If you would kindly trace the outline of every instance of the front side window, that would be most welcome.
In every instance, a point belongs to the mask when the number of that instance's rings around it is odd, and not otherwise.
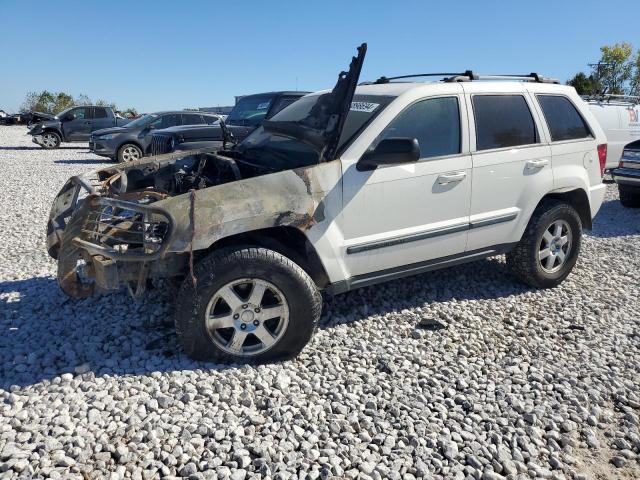
[[[182,114],[183,121],[183,125],[198,125],[203,123],[201,115],[197,114]]]
[[[81,107],[83,108],[79,108],[75,109],[71,112],[70,112],[73,117],[74,120],[82,119],[86,119],[90,118],[89,112],[89,108]]]
[[[150,124],[157,129],[163,129],[175,126],[180,124],[180,118],[179,114],[166,114],[161,116]]]
[[[552,95],[537,95],[538,101],[543,111],[553,141],[571,140],[589,138],[592,136],[584,120],[575,107],[568,98],[562,96]]]
[[[213,125],[218,123],[219,121],[219,117],[210,115],[205,115],[204,118],[204,120],[207,125]]]
[[[383,131],[373,144],[377,144],[380,140],[387,138],[414,138],[418,140],[421,159],[461,153],[461,132],[459,106],[457,97],[443,97],[424,100],[418,102],[408,107],[395,118]]]
[[[473,100],[476,130],[476,150],[484,150],[534,144],[538,142],[538,136],[533,117],[524,97],[520,95],[474,95]]]

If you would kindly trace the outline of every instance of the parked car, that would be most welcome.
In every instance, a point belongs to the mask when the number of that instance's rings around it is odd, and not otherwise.
[[[119,165],[69,179],[54,201],[48,226],[48,252],[58,260],[58,283],[65,293],[79,298],[128,286],[135,296],[142,295],[149,278],[184,278],[176,299],[175,322],[182,346],[192,358],[261,361],[294,356],[306,345],[316,328],[322,307],[321,291],[335,294],[393,279],[506,253],[508,265],[522,281],[535,288],[556,287],[570,274],[579,256],[583,228],[589,229],[606,193],[602,180],[606,157],[606,140],[598,122],[572,87],[560,85],[535,74],[504,82],[505,77],[482,77],[468,71],[431,83],[405,83],[386,78],[356,87],[367,47],[364,43],[332,90],[309,94],[278,113],[232,150],[202,149]]]
[[[640,105],[638,105],[639,97],[635,97],[612,95],[605,95],[594,97],[586,97],[589,108],[598,121],[606,136],[608,145],[607,154],[606,170],[610,170],[618,166],[624,148],[630,143],[640,139]]]
[[[152,135],[155,130],[163,129],[180,125],[212,125],[218,122],[219,117],[212,114],[204,114],[200,112],[178,111],[165,111],[146,115],[130,122],[126,126],[113,127],[94,131],[91,135],[89,143],[89,149],[98,155],[107,157],[120,162],[125,162],[140,159],[148,149],[151,142]]]
[[[17,123],[16,116],[11,114],[6,113],[4,110],[0,110],[0,125],[12,125],[16,123]]]
[[[81,142],[89,140],[91,132],[109,127],[125,125],[130,121],[123,118],[118,118],[110,107],[98,106],[80,106],[67,109],[58,114],[51,119],[44,120],[32,125],[28,133],[33,136],[33,142],[47,149],[59,147],[62,142]]]
[[[640,139],[625,147],[618,167],[612,171],[612,176],[615,182],[618,186],[620,200],[623,206],[628,207],[640,207]]]
[[[245,96],[240,98],[235,106],[224,121],[228,131],[233,137],[234,143],[239,143],[253,131],[261,125],[263,121],[267,120],[309,92],[291,91],[277,91]],[[220,124],[215,125],[183,126],[166,129],[160,132],[155,131],[149,152],[153,155],[163,154],[178,150],[185,150],[210,147],[218,148],[222,145],[223,131]]]

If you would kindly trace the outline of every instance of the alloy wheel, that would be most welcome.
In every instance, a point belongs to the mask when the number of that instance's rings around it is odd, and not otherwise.
[[[141,157],[141,153],[138,148],[131,146],[129,146],[123,149],[122,155],[123,161],[127,162],[137,160]]]
[[[209,336],[218,348],[233,355],[246,357],[258,355],[272,348],[285,334],[289,320],[289,309],[287,301],[282,293],[276,286],[269,282],[258,278],[245,278],[228,283],[214,293],[205,310],[205,327]]]
[[[55,147],[57,144],[57,138],[54,134],[50,133],[45,133],[42,138],[42,142],[46,147],[51,148]]]
[[[572,246],[572,233],[571,228],[567,222],[563,220],[556,220],[548,226],[542,236],[539,247],[538,258],[541,268],[547,273],[554,273],[558,271],[562,268],[569,256]]]

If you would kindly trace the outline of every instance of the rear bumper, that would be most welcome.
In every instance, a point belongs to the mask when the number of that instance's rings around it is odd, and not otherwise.
[[[640,188],[640,169],[626,168],[618,168],[612,171],[612,175],[613,179],[617,184],[622,185],[631,186]]]
[[[590,201],[591,217],[594,218],[597,214],[604,200],[606,189],[606,185],[602,183],[589,187],[589,197]]]

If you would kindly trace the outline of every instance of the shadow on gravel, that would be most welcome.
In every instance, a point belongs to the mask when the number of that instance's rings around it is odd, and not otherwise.
[[[502,256],[463,265],[452,267],[356,290],[342,295],[327,299],[319,328],[324,329],[338,325],[354,323],[363,320],[368,316],[389,314],[396,311],[400,317],[400,311],[426,305],[435,306],[440,302],[471,300],[488,300],[522,294],[534,290],[515,279],[506,265]],[[414,320],[418,327],[419,318]]]
[[[594,220],[593,230],[585,232],[590,236],[600,238],[611,238],[634,235],[640,235],[640,209],[635,209],[623,207],[619,200],[608,200],[603,203],[597,215]]]
[[[85,159],[63,160],[58,160],[54,161],[54,163],[59,164],[96,164],[109,163],[109,159],[105,158],[100,158],[102,159]]]
[[[0,147],[0,151],[3,150],[34,150],[45,151],[47,150],[37,146],[32,147],[22,146],[11,146],[7,147]],[[86,150],[86,147],[85,147],[60,146],[62,147],[58,147],[58,150]]]
[[[0,389],[8,389],[11,385],[25,386],[52,379],[65,373],[84,373],[116,376],[148,374],[155,371],[194,370],[198,369],[217,370],[236,368],[241,365],[191,361],[181,352],[173,326],[173,312],[168,290],[155,288],[141,301],[135,302],[125,292],[82,300],[69,299],[59,289],[55,278],[38,277],[24,280],[0,282]]]

